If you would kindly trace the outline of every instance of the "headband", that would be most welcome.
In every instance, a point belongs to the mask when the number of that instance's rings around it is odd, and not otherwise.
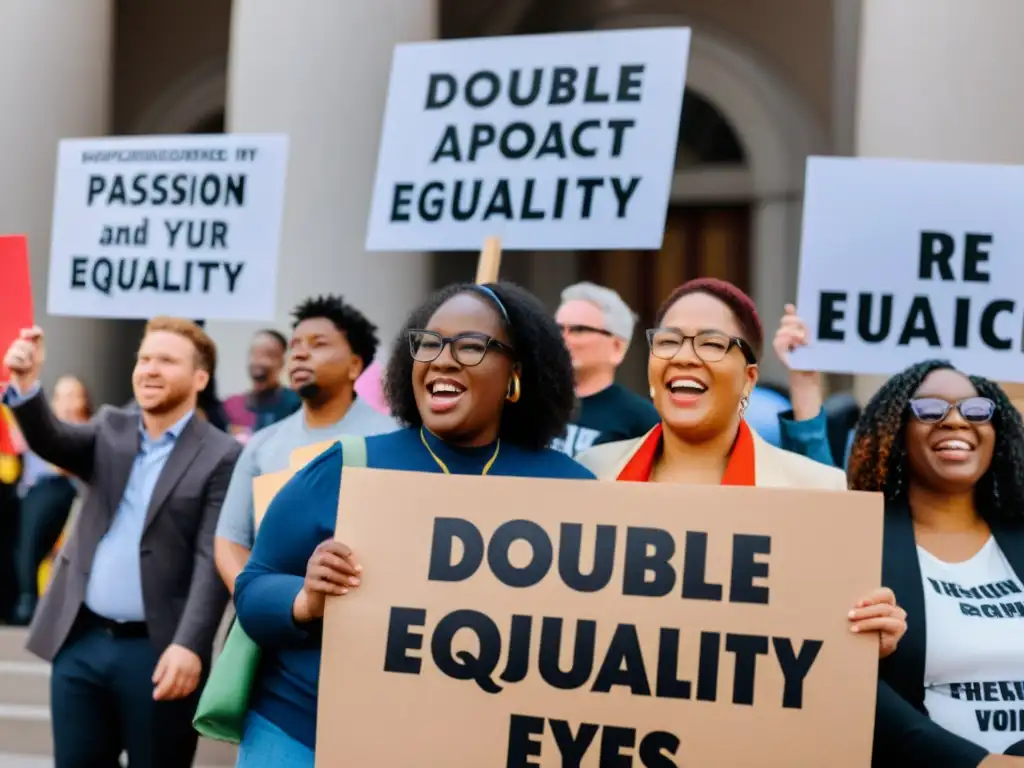
[[[499,310],[508,329],[512,330],[512,324],[506,308],[504,304],[498,295],[493,289],[486,285],[480,284],[473,284],[472,289],[479,294],[490,300]]]

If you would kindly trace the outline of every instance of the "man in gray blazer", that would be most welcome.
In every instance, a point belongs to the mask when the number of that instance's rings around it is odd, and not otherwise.
[[[24,330],[3,359],[13,376],[5,396],[32,451],[90,485],[73,532],[55,564],[52,580],[31,625],[28,650],[52,662],[51,700],[56,768],[109,768],[117,765],[120,753],[126,749],[132,768],[191,766],[198,740],[191,724],[202,683],[208,672],[212,646],[228,597],[213,562],[213,537],[222,503],[241,447],[233,438],[209,425],[196,413],[196,400],[215,368],[216,346],[197,324],[174,318],[154,318],[147,326],[132,377],[137,409],[104,408],[86,425],[70,425],[55,419],[37,382],[45,354],[41,329]]]

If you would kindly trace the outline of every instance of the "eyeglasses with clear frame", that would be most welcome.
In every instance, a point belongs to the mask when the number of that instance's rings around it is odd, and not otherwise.
[[[489,349],[493,348],[514,359],[515,355],[514,350],[508,345],[483,333],[469,332],[450,337],[446,337],[432,331],[421,329],[412,329],[407,332],[411,357],[415,362],[431,363],[440,356],[446,346],[450,346],[453,357],[457,363],[465,367],[471,367],[481,364]]]
[[[691,341],[695,355],[705,363],[713,363],[722,361],[734,346],[741,351],[749,365],[757,364],[756,355],[751,347],[745,340],[717,331],[707,331],[692,335],[687,335],[674,328],[651,328],[646,333],[651,354],[661,359],[670,360],[677,356],[687,341]]]
[[[934,424],[943,422],[954,407],[964,420],[973,424],[978,424],[990,422],[996,409],[995,403],[991,399],[978,396],[963,399],[954,403],[939,398],[923,397],[911,399],[909,405],[912,414],[919,421],[926,424]]]

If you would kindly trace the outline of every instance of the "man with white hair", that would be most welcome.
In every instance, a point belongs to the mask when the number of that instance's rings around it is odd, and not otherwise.
[[[574,457],[595,444],[639,437],[645,434],[659,422],[659,416],[649,401],[615,383],[615,375],[627,352],[634,330],[637,317],[615,291],[589,282],[581,282],[566,288],[561,295],[561,305],[555,315],[572,358],[576,383],[576,393],[580,403],[574,422],[568,426],[566,434],[553,442],[552,447]]]

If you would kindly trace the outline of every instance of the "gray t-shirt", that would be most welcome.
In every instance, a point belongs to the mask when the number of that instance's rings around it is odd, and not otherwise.
[[[254,516],[253,479],[260,475],[287,469],[290,455],[295,449],[319,442],[336,439],[342,435],[370,436],[394,431],[399,426],[392,418],[375,410],[364,401],[357,399],[342,420],[328,427],[316,429],[307,428],[302,410],[271,426],[258,431],[246,445],[234,469],[221,511],[215,535],[252,549],[255,537]]]

